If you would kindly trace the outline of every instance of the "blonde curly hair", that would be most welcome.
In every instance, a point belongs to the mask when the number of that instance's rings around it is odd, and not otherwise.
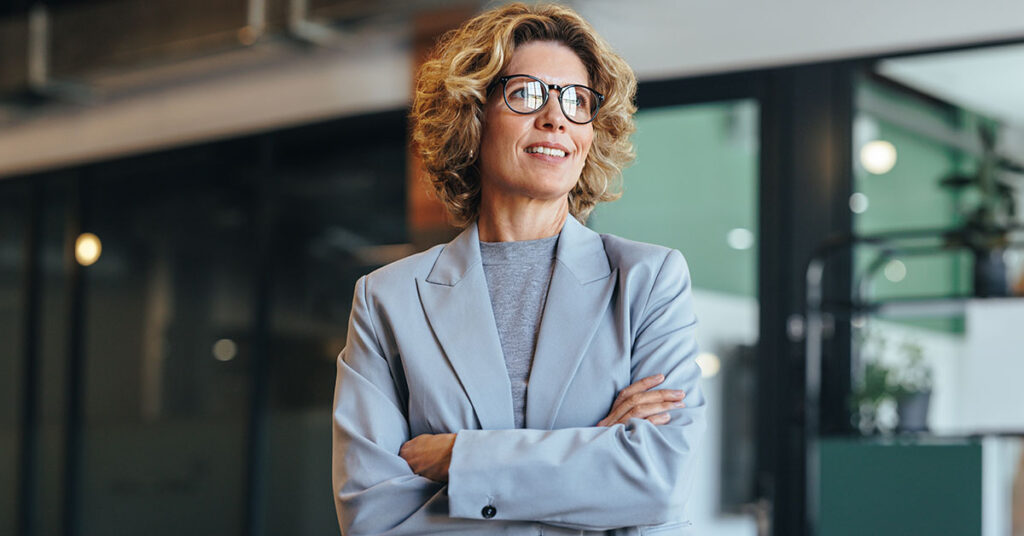
[[[418,72],[411,115],[412,139],[422,159],[428,180],[456,223],[463,225],[477,220],[480,203],[480,178],[477,166],[487,90],[511,59],[516,47],[532,41],[553,41],[563,44],[576,53],[588,71],[591,86],[606,97],[593,125],[594,139],[579,179],[569,195],[569,213],[584,222],[597,203],[619,199],[618,184],[622,169],[634,159],[635,153],[629,138],[634,129],[636,79],[632,69],[586,21],[571,9],[563,6],[514,3],[481,14],[441,37],[433,53]]]

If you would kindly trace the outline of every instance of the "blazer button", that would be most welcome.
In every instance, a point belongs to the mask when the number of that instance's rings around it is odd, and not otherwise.
[[[481,513],[484,518],[488,519],[493,518],[496,514],[496,508],[492,505],[487,505],[482,509]]]

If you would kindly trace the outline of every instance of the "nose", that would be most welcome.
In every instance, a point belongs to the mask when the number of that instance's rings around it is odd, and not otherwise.
[[[548,95],[549,97],[543,108],[536,113],[535,122],[536,127],[543,130],[565,131],[569,122],[563,113],[559,102],[560,94],[557,89],[551,88]]]

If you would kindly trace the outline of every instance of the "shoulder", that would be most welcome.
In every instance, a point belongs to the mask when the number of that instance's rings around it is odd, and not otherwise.
[[[691,280],[688,265],[683,255],[679,250],[663,246],[630,240],[613,235],[601,234],[611,267],[618,269],[618,281],[624,298],[629,300],[629,306],[635,322],[636,329],[643,329],[652,311],[660,315],[667,311],[682,325],[689,325],[696,322],[692,304]]]
[[[416,278],[425,278],[430,272],[433,266],[446,244],[438,244],[424,251],[413,254],[376,269],[362,277],[361,280],[365,287],[366,292],[372,294],[387,293],[392,289],[404,293],[406,285],[413,284]]]
[[[681,252],[675,249],[659,245],[632,240],[609,234],[600,234],[610,265],[624,274],[647,275],[653,279],[658,277],[661,272],[667,270],[671,273],[684,274],[688,276],[688,268],[684,257]]]

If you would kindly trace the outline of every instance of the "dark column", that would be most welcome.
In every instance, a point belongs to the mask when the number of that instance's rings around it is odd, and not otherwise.
[[[832,234],[850,232],[852,219],[847,203],[852,190],[852,145],[853,68],[849,63],[784,68],[765,73],[762,100],[762,124],[760,218],[761,236],[759,286],[760,301],[758,457],[758,486],[760,494],[772,500],[774,534],[790,536],[809,534],[808,512],[813,510],[813,498],[806,495],[806,422],[803,326],[805,270],[816,247]],[[826,341],[826,362],[824,371],[822,420],[828,423],[820,429],[836,431],[846,419],[845,398],[849,385],[849,329],[838,329]],[[850,295],[849,259],[834,259],[826,278],[826,292],[830,297]]]
[[[19,508],[17,521],[18,533],[25,536],[31,536],[38,533],[37,527],[40,431],[40,412],[41,360],[39,340],[41,302],[43,220],[42,185],[36,180],[29,187],[28,224],[25,237],[24,294],[23,310],[25,326],[23,345],[23,361],[20,454],[18,493]]]

